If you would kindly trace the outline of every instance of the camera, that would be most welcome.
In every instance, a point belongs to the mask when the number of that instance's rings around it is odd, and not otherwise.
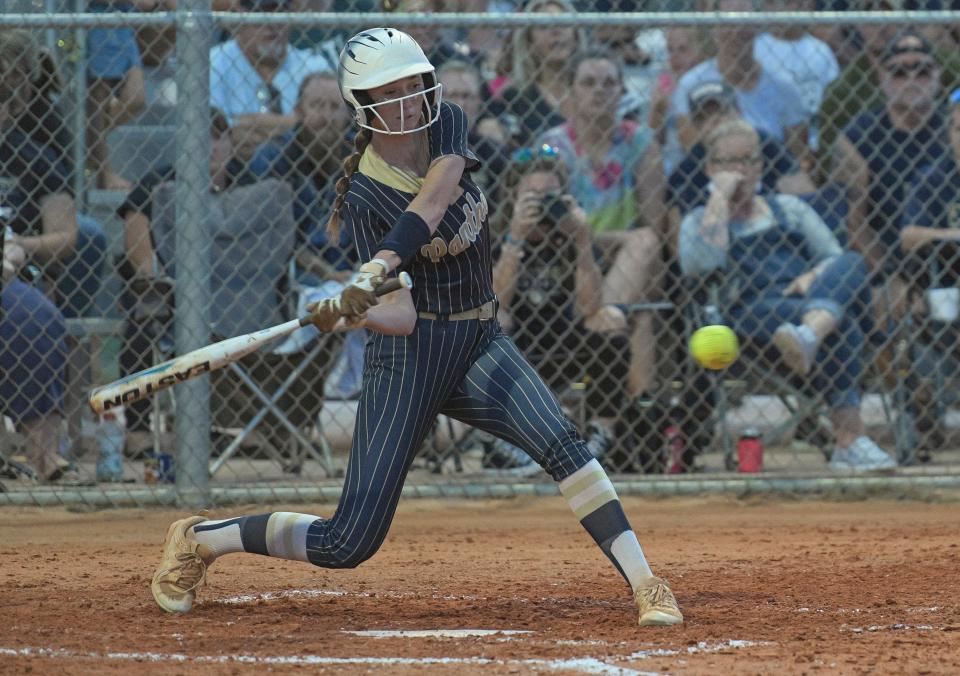
[[[562,198],[562,194],[556,191],[547,192],[541,199],[539,218],[541,224],[551,227],[554,226],[568,214],[568,208],[566,203]]]

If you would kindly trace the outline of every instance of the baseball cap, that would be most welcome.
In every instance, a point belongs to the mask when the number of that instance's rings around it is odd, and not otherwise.
[[[691,114],[695,114],[699,112],[709,103],[714,103],[720,106],[731,106],[735,105],[735,98],[732,90],[723,82],[715,81],[703,83],[693,88],[688,95],[688,103]]]
[[[929,40],[917,31],[910,29],[905,29],[898,32],[887,44],[884,49],[881,63],[885,64],[889,59],[900,54],[911,53],[931,55],[934,53],[934,49]]]

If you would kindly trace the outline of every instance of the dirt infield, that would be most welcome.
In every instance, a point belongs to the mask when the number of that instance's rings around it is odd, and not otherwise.
[[[155,606],[147,587],[167,523],[180,513],[135,510],[71,513],[61,509],[0,510],[0,554],[5,620],[0,627],[0,673],[160,673],[244,674],[258,672],[526,673],[677,674],[758,673],[956,673],[960,658],[960,589],[958,578],[960,506],[957,502],[879,501],[840,502],[709,499],[624,500],[654,570],[670,579],[687,619],[679,629],[639,628],[629,592],[560,499],[402,503],[388,542],[374,559],[356,570],[332,571],[251,555],[230,555],[215,563],[196,610],[185,616],[167,616]],[[329,515],[331,506],[290,506],[294,510]]]

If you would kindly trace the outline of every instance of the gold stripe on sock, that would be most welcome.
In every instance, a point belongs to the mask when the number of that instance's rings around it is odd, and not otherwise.
[[[612,489],[604,491],[592,500],[573,510],[575,515],[578,520],[582,520],[587,516],[609,502],[617,500],[617,495]]]
[[[569,500],[575,499],[577,495],[587,490],[592,486],[599,482],[607,479],[607,476],[601,467],[591,471],[574,483],[567,486],[561,486],[561,493]]]

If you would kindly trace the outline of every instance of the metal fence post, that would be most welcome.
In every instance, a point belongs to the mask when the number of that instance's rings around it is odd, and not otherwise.
[[[178,355],[203,346],[210,341],[209,305],[210,301],[209,244],[205,225],[205,214],[209,213],[209,157],[210,153],[209,112],[209,49],[213,26],[209,0],[181,0],[177,8],[176,75],[179,114],[176,132],[176,248],[177,266],[175,338]],[[210,410],[210,378],[199,378],[180,385],[176,390],[177,415],[176,420],[177,458],[176,487],[180,506],[196,508],[209,504]]]

